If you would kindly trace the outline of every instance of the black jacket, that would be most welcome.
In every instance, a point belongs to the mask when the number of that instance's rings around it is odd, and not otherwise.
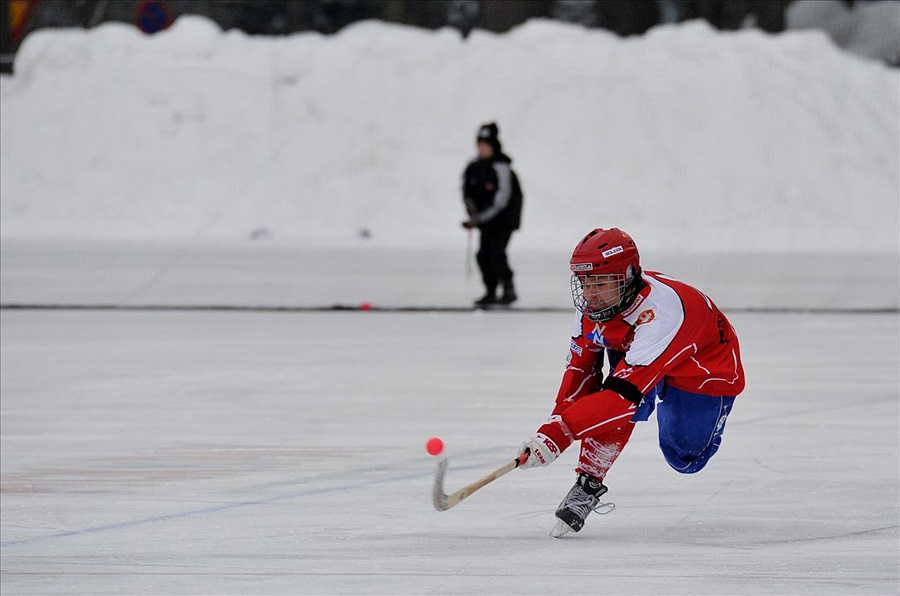
[[[470,162],[466,168],[463,177],[463,199],[470,218],[479,228],[488,227],[502,227],[515,230],[520,227],[523,194],[517,176],[510,166],[512,160],[502,152],[487,160],[476,159]]]

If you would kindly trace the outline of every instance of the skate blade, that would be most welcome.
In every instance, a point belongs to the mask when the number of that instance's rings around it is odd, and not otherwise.
[[[572,528],[570,527],[561,520],[557,520],[555,526],[550,532],[550,536],[556,538],[561,538],[566,534],[572,531]]]

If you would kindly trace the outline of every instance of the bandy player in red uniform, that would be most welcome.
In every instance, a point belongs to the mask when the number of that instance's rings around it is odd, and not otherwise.
[[[593,230],[577,244],[571,259],[572,291],[577,313],[566,369],[551,417],[518,451],[529,454],[522,468],[547,465],[576,440],[582,441],[576,483],[556,510],[557,523],[550,535],[557,537],[581,530],[588,514],[601,506],[599,499],[608,490],[602,481],[631,436],[636,421],[646,421],[656,407],[660,448],[671,468],[689,475],[702,469],[719,448],[726,420],[736,397],[745,387],[738,342],[733,327],[708,296],[692,287],[660,273],[641,270],[638,250],[633,239],[624,231],[615,228]],[[609,375],[603,377],[604,352],[609,359]]]

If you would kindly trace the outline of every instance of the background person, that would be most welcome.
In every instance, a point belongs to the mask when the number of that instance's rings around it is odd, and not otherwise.
[[[506,250],[512,234],[520,225],[523,194],[517,176],[510,166],[512,159],[503,153],[496,122],[481,125],[476,137],[477,157],[468,164],[463,175],[463,200],[469,218],[462,223],[463,227],[470,230],[477,227],[480,231],[480,243],[477,259],[486,291],[485,295],[474,303],[478,308],[494,305],[508,305],[518,299],[513,283],[513,272],[509,266]],[[498,298],[497,293],[498,285],[502,285],[503,294]]]

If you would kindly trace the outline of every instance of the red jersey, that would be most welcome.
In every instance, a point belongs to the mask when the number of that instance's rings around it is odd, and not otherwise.
[[[614,386],[622,387],[624,381],[645,396],[663,377],[669,385],[686,391],[713,396],[736,396],[744,389],[744,376],[737,337],[731,324],[708,297],[693,287],[657,272],[644,272],[642,276],[645,285],[629,308],[607,322],[595,322],[578,313],[571,343],[568,364],[557,398],[554,414],[560,414],[578,399],[601,390],[603,350],[608,348],[625,354],[610,376],[620,380]],[[572,424],[580,430],[590,421],[582,419]],[[587,411],[577,415],[581,419]]]

